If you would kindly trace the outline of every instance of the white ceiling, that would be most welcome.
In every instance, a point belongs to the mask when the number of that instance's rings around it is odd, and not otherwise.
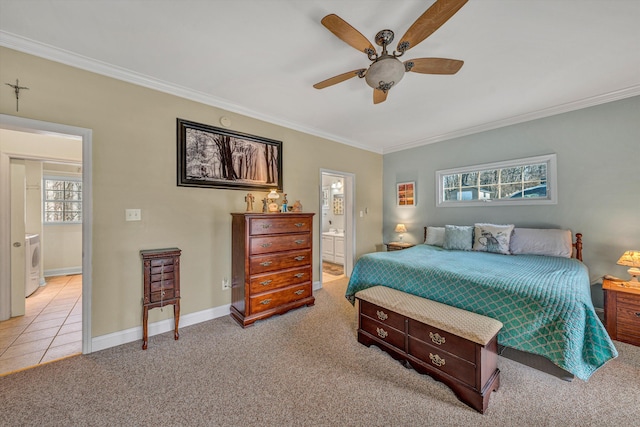
[[[372,41],[378,30],[389,28],[397,34],[392,49],[410,25],[432,4],[434,0],[335,0],[313,1],[289,0],[89,0],[0,0],[0,45],[33,54],[178,95],[378,153],[387,153],[640,94],[640,0],[472,0],[430,37],[404,55],[403,60],[421,57],[441,57],[465,60],[463,68],[454,76],[408,73],[382,104],[372,104],[372,89],[357,77],[320,91],[311,85],[333,76],[370,65],[367,57],[337,38],[319,22],[329,12],[339,15]]]

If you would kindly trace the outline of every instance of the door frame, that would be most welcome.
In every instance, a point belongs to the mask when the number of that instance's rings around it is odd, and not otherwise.
[[[53,134],[80,139],[82,143],[82,158],[83,166],[82,170],[83,194],[82,207],[83,211],[82,238],[82,354],[91,353],[91,313],[92,279],[92,145],[92,130],[63,124],[47,122],[8,115],[0,113],[0,128],[28,133],[43,134]],[[0,302],[0,319],[7,311],[6,302],[10,302],[11,284],[10,258],[11,254],[10,223],[10,195],[9,166],[10,158],[16,157],[25,158],[22,155],[0,152]],[[8,308],[10,314],[10,304]]]
[[[355,211],[355,193],[356,189],[355,180],[355,174],[347,172],[321,168],[319,176],[319,205],[318,210],[321,214],[318,222],[319,226],[319,263],[320,281],[322,284],[322,222],[323,202],[322,179],[324,174],[339,176],[344,179],[345,209],[345,258],[344,271],[346,276],[349,277],[353,269],[354,261],[354,255],[356,252],[356,232]]]

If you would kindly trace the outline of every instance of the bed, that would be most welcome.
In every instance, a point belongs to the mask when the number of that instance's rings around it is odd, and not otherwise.
[[[420,244],[411,248],[399,251],[366,254],[359,259],[355,266],[346,291],[346,298],[353,304],[358,291],[377,285],[381,285],[490,317],[500,321],[505,325],[498,335],[498,343],[502,346],[545,357],[557,366],[583,380],[587,379],[610,359],[617,357],[617,351],[593,307],[587,268],[580,260],[568,257],[521,253],[512,255],[475,250],[458,250],[431,244]],[[581,243],[579,239],[577,247],[580,256]]]

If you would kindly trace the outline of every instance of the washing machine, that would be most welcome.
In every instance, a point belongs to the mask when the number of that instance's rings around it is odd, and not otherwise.
[[[26,234],[25,237],[25,297],[28,297],[38,289],[40,280],[40,263],[41,257],[40,238],[39,234]]]

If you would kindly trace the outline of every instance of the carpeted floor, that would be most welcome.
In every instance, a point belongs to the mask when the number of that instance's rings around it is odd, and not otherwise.
[[[329,282],[316,294],[316,304],[259,322],[244,330],[227,316],[181,329],[181,340],[173,341],[171,333],[150,337],[148,351],[142,351],[138,341],[92,354],[71,358],[0,378],[0,425],[109,426],[131,425],[282,426],[637,426],[640,419],[640,348],[616,342],[620,355],[595,373],[588,382],[577,380],[566,382],[500,356],[501,387],[491,398],[487,414],[481,415],[460,402],[446,386],[403,366],[375,347],[368,348],[356,342],[356,310],[343,298],[347,279]]]

